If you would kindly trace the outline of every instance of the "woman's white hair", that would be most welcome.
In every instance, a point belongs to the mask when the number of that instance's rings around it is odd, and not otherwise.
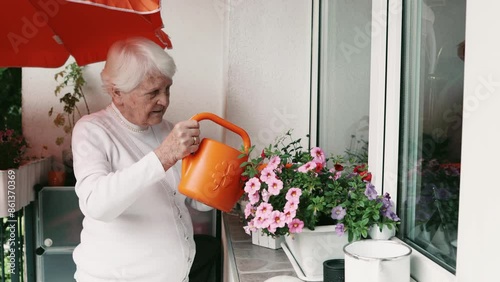
[[[176,67],[174,60],[169,54],[158,45],[151,41],[145,38],[135,37],[115,42],[109,49],[106,62],[101,74],[104,90],[110,94],[112,94],[113,89],[127,93],[133,90],[140,85],[143,81],[151,76],[159,75],[163,75],[171,79],[175,73]]]

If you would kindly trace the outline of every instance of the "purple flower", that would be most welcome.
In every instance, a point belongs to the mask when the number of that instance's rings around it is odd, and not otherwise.
[[[391,211],[390,211],[388,216],[387,217],[392,220],[395,221],[400,221],[400,219],[396,214],[395,212]]]
[[[336,224],[335,231],[336,233],[339,237],[344,235],[345,231],[345,229],[344,224]]]
[[[333,208],[331,214],[332,219],[340,220],[343,219],[346,214],[346,210],[340,206],[337,206]]]
[[[370,201],[371,200],[375,200],[377,197],[377,192],[374,185],[370,183],[367,183],[366,185],[366,189],[364,193]]]

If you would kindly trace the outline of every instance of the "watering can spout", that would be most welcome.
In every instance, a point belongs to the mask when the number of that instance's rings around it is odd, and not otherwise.
[[[244,151],[242,152],[227,145],[205,137],[201,142],[198,151],[186,157],[182,161],[182,165],[181,180],[179,186],[179,192],[202,203],[226,212],[230,211],[242,195],[244,190],[240,181],[243,170],[241,164],[247,161],[249,152],[251,145],[250,139],[246,131],[214,114],[205,112],[195,115],[190,119],[198,121],[208,119],[228,129],[237,134],[242,138]],[[247,155],[244,157],[239,157],[243,153]]]

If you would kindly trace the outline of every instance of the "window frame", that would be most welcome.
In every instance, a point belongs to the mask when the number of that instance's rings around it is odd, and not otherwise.
[[[372,181],[381,193],[389,192],[394,199],[398,198],[397,190],[398,186],[399,129],[400,111],[402,35],[403,21],[403,0],[372,0],[372,33],[370,79],[369,166],[373,176]],[[321,0],[313,0],[312,31],[311,78],[311,115],[310,132],[312,145],[316,143],[318,126],[318,107],[317,103],[320,83],[319,76],[321,70],[320,57],[320,37],[326,36],[325,31],[321,29]],[[456,276],[412,247],[411,264],[411,276],[417,281],[433,282],[450,281],[456,281]],[[402,241],[395,237],[394,240]]]

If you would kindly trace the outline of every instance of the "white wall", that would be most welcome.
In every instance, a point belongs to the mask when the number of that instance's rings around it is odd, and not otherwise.
[[[228,90],[226,114],[227,118],[247,131],[256,147],[256,151],[260,152],[263,147],[274,141],[275,137],[294,127],[294,136],[304,138],[309,131],[310,91],[311,29],[312,5],[310,1],[296,0],[261,0],[249,1],[235,0],[231,6],[229,19],[228,44]],[[234,134],[227,134],[228,143],[239,147],[241,139]]]
[[[498,124],[500,120],[500,53],[498,47],[500,43],[500,38],[494,30],[488,27],[500,26],[500,2],[484,0],[467,1],[465,72],[462,153],[458,250],[457,277],[459,282],[480,281],[499,281],[498,267],[500,263],[500,244],[496,236],[500,233],[499,217],[500,213],[500,206],[497,202],[500,198],[500,190],[496,178],[498,171],[500,128]]]

